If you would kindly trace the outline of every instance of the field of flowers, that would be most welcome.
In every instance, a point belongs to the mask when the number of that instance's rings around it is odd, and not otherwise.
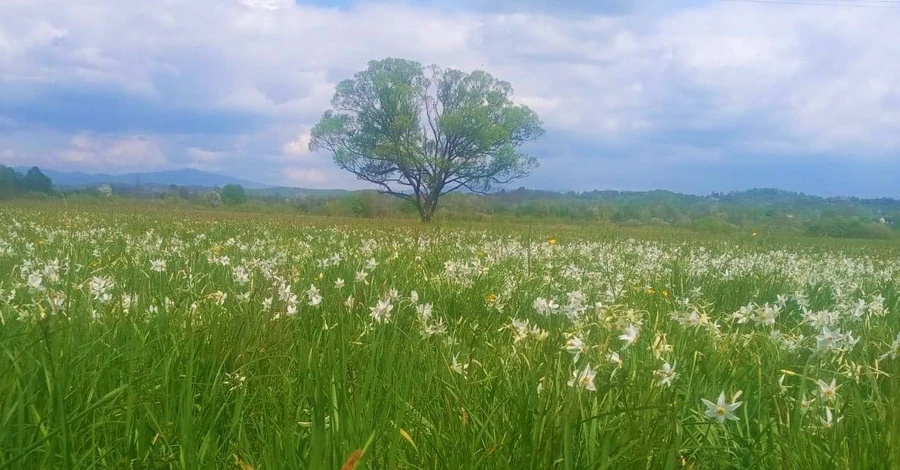
[[[900,468],[900,257],[892,245],[790,241],[690,239],[682,235],[632,238],[620,233],[495,227],[465,228],[348,224],[246,215],[85,212],[3,207],[0,218],[0,469],[39,468],[429,469],[736,468]]]

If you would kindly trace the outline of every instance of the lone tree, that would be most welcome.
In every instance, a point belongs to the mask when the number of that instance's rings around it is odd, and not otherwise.
[[[494,187],[526,176],[537,167],[537,160],[519,152],[518,147],[541,136],[544,132],[538,116],[528,107],[513,103],[511,85],[480,70],[470,73],[433,66],[425,68],[418,62],[394,58],[369,62],[367,69],[338,84],[330,108],[311,132],[310,149],[329,151],[339,167],[356,175],[358,179],[378,185],[382,192],[414,203],[423,222],[431,221],[442,195],[461,189],[484,194]]]
[[[15,197],[19,184],[19,176],[14,169],[0,164],[0,199],[7,199]]]
[[[235,184],[228,184],[222,187],[220,199],[223,204],[229,206],[234,206],[242,204],[246,202],[246,196],[244,188],[242,186]]]
[[[28,192],[51,194],[53,184],[51,179],[42,173],[38,167],[34,166],[33,165],[21,179],[20,183],[23,191]]]

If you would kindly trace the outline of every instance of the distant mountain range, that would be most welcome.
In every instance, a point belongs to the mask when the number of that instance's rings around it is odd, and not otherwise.
[[[237,184],[249,189],[263,189],[269,186],[250,181],[223,175],[192,169],[185,169],[166,171],[120,174],[116,175],[106,174],[92,174],[80,172],[67,172],[41,168],[42,172],[52,179],[54,185],[58,187],[80,187],[107,184],[134,185],[138,183],[144,185],[171,185],[191,187],[220,187],[230,184]],[[18,167],[14,170],[23,174],[29,169],[25,167]]]

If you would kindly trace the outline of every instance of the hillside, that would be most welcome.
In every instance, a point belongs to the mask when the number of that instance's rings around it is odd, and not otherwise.
[[[248,189],[257,188],[265,188],[265,185],[246,180],[189,168],[166,171],[119,174],[95,174],[79,172],[67,172],[41,168],[42,172],[53,180],[54,185],[61,188],[70,187],[83,187],[104,184],[132,185],[141,184],[158,185],[167,186],[171,185],[191,187],[221,187],[228,184],[238,184]],[[28,168],[17,166],[16,171],[22,173],[26,172]]]

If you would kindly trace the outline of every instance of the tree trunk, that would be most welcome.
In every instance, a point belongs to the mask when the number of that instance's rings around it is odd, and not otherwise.
[[[416,199],[416,208],[420,216],[421,223],[426,223],[430,222],[432,217],[432,213],[428,210],[430,206],[427,202],[422,201],[421,199]]]
[[[420,199],[416,201],[417,209],[420,215],[421,222],[426,223],[430,223],[432,220],[437,207],[437,202],[436,198],[434,199],[425,198],[424,200]]]

